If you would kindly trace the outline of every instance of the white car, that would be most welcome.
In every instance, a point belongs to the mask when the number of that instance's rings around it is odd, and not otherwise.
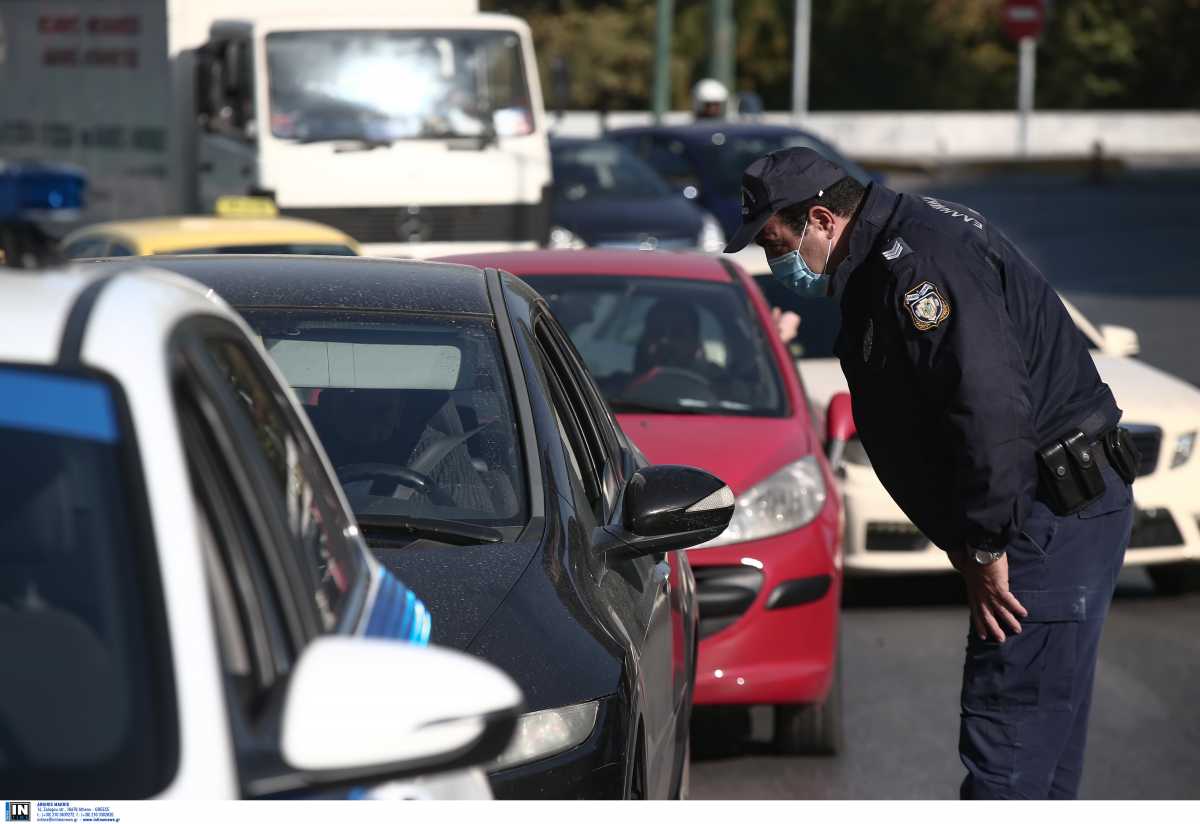
[[[1137,509],[1126,564],[1145,567],[1156,585],[1164,591],[1176,591],[1200,573],[1200,459],[1192,459],[1200,421],[1200,390],[1133,357],[1140,347],[1134,330],[1118,326],[1095,327],[1066,299],[1063,303],[1088,341],[1101,378],[1110,386],[1123,412],[1122,425],[1131,431],[1143,457],[1140,472],[1133,489]],[[845,510],[845,568],[849,574],[912,573],[951,570],[946,554],[931,544],[908,520],[878,480],[858,439],[852,438],[839,448]],[[756,279],[772,304],[801,314],[798,334],[791,344],[817,421],[824,420],[833,396],[848,391],[844,375],[831,350],[840,324],[839,309],[833,301],[780,295],[783,289],[767,275]]]
[[[0,575],[0,785],[7,794],[38,798],[490,797],[485,776],[477,767],[499,756],[514,728],[523,697],[508,676],[472,656],[426,647],[431,619],[421,603],[370,556],[302,411],[242,321],[212,293],[176,275],[128,272],[98,276],[69,273],[0,275]]]

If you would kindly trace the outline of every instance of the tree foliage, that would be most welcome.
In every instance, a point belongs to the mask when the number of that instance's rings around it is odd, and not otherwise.
[[[1001,17],[1002,0],[813,0],[809,99],[812,110],[1009,109],[1015,104],[1018,50],[1004,33]],[[1036,106],[1049,109],[1140,108],[1200,108],[1200,0],[1052,0],[1047,25],[1038,47]],[[555,103],[550,68],[557,59],[569,68],[569,108],[648,109],[654,68],[655,0],[484,0],[483,8],[522,15],[532,27],[549,104]],[[794,0],[736,0],[737,86],[760,93],[769,110],[790,108]],[[691,84],[708,73],[709,0],[676,0],[671,60],[672,106],[687,109]]]

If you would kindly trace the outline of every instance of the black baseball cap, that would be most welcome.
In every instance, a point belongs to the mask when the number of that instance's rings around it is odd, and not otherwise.
[[[773,215],[782,209],[818,196],[835,183],[847,176],[845,171],[810,148],[787,148],[770,153],[754,161],[743,173],[741,193],[742,223],[726,246],[725,253],[737,252],[752,242],[762,228]]]

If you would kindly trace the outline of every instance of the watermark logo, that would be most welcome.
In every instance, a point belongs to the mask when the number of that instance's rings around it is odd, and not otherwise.
[[[5,801],[5,822],[27,822],[31,821],[31,802],[27,801]]]

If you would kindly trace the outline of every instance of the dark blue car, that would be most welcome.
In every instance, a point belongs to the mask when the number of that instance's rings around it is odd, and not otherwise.
[[[626,147],[656,170],[676,192],[681,192],[717,217],[726,236],[732,234],[741,222],[740,193],[742,172],[755,159],[769,152],[788,147],[809,147],[836,163],[864,184],[877,178],[843,155],[831,145],[812,134],[792,127],[745,122],[707,121],[687,125],[631,127],[610,131],[605,137]]]
[[[647,164],[617,143],[604,140],[557,138],[550,143],[553,164],[554,192],[551,209],[551,245],[560,248],[579,246],[655,249],[695,249],[716,253],[723,248],[725,237],[717,220],[671,187]]]

